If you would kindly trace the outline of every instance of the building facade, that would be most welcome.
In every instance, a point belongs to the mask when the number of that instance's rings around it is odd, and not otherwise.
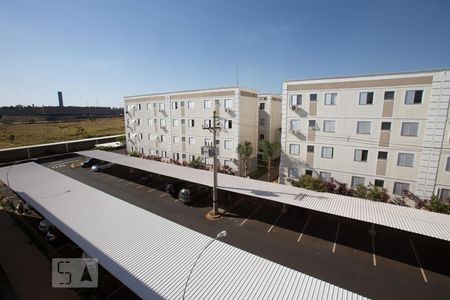
[[[281,95],[265,94],[260,94],[258,97],[258,152],[257,157],[260,164],[263,164],[263,156],[262,152],[261,142],[265,140],[274,143],[280,143],[281,139]],[[279,151],[272,157],[275,159],[279,157]]]
[[[238,144],[248,141],[253,145],[257,145],[258,121],[258,95],[255,90],[233,87],[231,88],[223,88],[125,97],[125,115],[127,143],[127,151],[138,151],[141,155],[161,157],[163,161],[189,162],[196,158],[201,157],[207,165],[212,166],[212,158],[203,155],[202,146],[212,146],[213,140],[213,133],[204,128],[213,127],[213,111],[216,110],[218,117],[218,121],[216,125],[220,127],[217,137],[218,159],[219,167],[227,166],[239,174],[243,172],[243,163],[239,158],[237,150]],[[249,171],[256,170],[256,150],[249,159]]]
[[[352,186],[371,183],[384,188],[391,194],[403,194],[406,190],[422,198],[428,198],[433,194],[439,195],[443,200],[450,196],[450,136],[449,127],[450,69],[418,72],[350,77],[288,81],[283,83],[282,114],[282,141],[280,168],[280,182],[284,183],[290,178],[294,179],[304,174],[309,174],[327,180],[331,178]]]

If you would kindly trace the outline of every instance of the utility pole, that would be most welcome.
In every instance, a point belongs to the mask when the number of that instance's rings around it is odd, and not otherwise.
[[[217,181],[217,149],[216,144],[217,146],[216,140],[217,136],[216,131],[220,131],[221,129],[220,125],[218,122],[219,118],[217,114],[215,109],[213,112],[213,119],[212,126],[204,126],[203,129],[206,129],[213,133],[213,149],[212,147],[213,153],[213,215],[216,216],[218,215],[218,204]]]

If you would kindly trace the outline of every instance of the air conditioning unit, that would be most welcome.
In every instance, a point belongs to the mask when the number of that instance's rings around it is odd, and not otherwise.
[[[164,125],[160,125],[161,130],[162,129],[165,129],[167,127]]]
[[[225,112],[230,112],[233,110],[230,108],[225,108]]]
[[[203,155],[207,157],[214,157],[214,154],[218,155],[218,149],[216,147],[210,146],[202,146],[201,149],[202,156]]]
[[[297,133],[301,131],[297,129],[296,129],[290,129],[290,133],[296,134]]]
[[[159,109],[158,111],[162,113],[166,110],[163,109]]]
[[[294,111],[299,109],[299,106],[297,105],[292,105],[291,109],[294,110]]]
[[[138,120],[134,119],[133,118],[132,123],[136,123],[137,121]]]

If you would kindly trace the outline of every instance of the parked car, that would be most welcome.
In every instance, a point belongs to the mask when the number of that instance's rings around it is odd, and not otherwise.
[[[89,168],[98,163],[99,162],[101,161],[98,159],[92,158],[90,158],[81,163],[81,167],[84,168]]]
[[[91,169],[95,172],[97,172],[111,168],[113,165],[113,163],[104,161],[100,161],[91,167]]]
[[[54,226],[50,226],[46,235],[46,240],[50,242],[53,242],[60,239],[60,238],[64,237],[64,234]]]
[[[47,233],[49,229],[52,225],[47,219],[42,220],[39,224],[39,228],[38,226],[39,231],[43,233]]]
[[[195,198],[196,199],[199,200],[205,197],[209,194],[211,193],[211,189],[208,187],[202,185],[194,184],[190,184],[180,190],[178,198],[181,202],[187,204],[191,204]]]
[[[181,180],[178,180],[167,184],[165,188],[165,192],[175,198],[176,197],[178,196],[181,189],[187,184],[185,181]]]

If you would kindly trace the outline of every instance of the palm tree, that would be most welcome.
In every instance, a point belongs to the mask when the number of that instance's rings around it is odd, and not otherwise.
[[[245,177],[247,177],[248,165],[248,160],[251,155],[253,151],[253,149],[250,142],[246,141],[244,141],[244,143],[238,145],[237,149],[239,156],[242,160],[243,157],[244,161],[244,167],[245,165],[244,173]]]
[[[272,158],[275,153],[278,149],[279,148],[279,144],[280,143],[276,142],[271,143],[270,141],[264,140],[262,142],[263,157],[266,162],[267,160],[267,169],[268,181],[270,181],[271,175],[272,162]]]

